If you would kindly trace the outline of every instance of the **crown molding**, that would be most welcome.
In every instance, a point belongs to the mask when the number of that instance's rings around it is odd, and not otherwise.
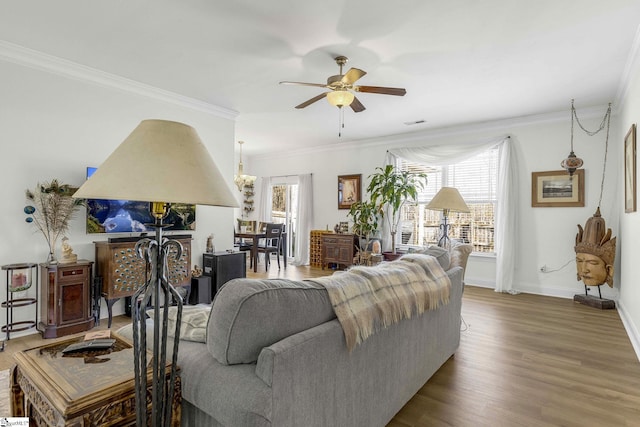
[[[260,159],[283,158],[304,155],[310,155],[327,152],[334,152],[355,149],[363,149],[381,147],[386,149],[421,144],[444,138],[472,135],[476,138],[478,133],[482,132],[495,131],[500,134],[511,133],[508,128],[566,121],[570,121],[570,104],[568,103],[567,110],[540,114],[516,117],[491,121],[470,123],[400,134],[396,134],[365,139],[343,141],[334,144],[291,150],[284,152],[274,152],[250,156],[251,160]],[[599,117],[604,115],[608,107],[607,105],[598,106],[579,109],[579,117],[583,119]]]
[[[62,76],[68,78],[88,82],[109,88],[121,90],[209,114],[227,119],[235,120],[238,115],[238,112],[211,104],[192,98],[181,95],[106,72],[34,50],[2,40],[0,40],[0,60]]]

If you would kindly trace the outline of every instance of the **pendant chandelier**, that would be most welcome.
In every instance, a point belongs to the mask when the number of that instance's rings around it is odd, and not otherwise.
[[[238,172],[234,178],[234,182],[238,189],[238,191],[242,191],[245,186],[252,186],[257,178],[257,176],[245,175],[243,171],[242,152],[242,146],[244,143],[244,141],[237,141],[240,146],[240,154],[238,168]]]

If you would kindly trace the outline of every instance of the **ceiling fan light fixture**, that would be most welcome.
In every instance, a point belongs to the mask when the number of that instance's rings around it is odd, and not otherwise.
[[[326,97],[328,102],[332,105],[340,108],[342,107],[351,105],[355,97],[352,93],[346,90],[334,90],[334,91],[327,93]]]

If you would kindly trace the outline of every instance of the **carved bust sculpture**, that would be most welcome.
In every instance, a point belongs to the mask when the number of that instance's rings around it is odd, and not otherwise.
[[[599,207],[593,216],[587,220],[584,230],[578,223],[578,233],[576,236],[576,243],[575,247],[577,272],[577,280],[582,280],[586,286],[599,286],[606,283],[613,288],[613,282],[616,238],[611,238],[611,229],[606,228],[605,221],[601,216]]]

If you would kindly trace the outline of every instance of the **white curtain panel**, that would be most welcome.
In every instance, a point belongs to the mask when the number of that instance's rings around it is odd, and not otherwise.
[[[518,293],[513,288],[515,261],[515,247],[517,227],[517,164],[510,136],[501,136],[490,139],[469,143],[400,148],[389,149],[386,160],[387,164],[395,164],[396,158],[400,158],[433,166],[444,166],[461,162],[491,148],[500,148],[500,160],[497,183],[498,201],[495,222],[496,268],[496,285],[495,290],[499,292]]]
[[[298,195],[297,218],[297,229],[295,235],[295,242],[296,254],[292,263],[294,265],[309,265],[310,256],[309,249],[309,237],[313,224],[313,199],[312,174],[304,174],[298,176]]]
[[[258,216],[258,220],[264,222],[271,222],[272,208],[272,200],[271,181],[271,177],[262,177],[261,181],[260,194],[260,198]]]

